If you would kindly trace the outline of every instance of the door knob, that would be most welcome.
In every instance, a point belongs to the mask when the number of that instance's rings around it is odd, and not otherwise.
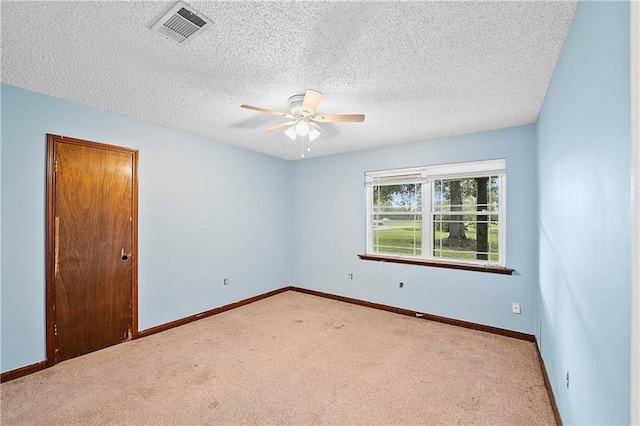
[[[122,261],[126,261],[130,258],[131,254],[132,253],[125,253],[125,249],[123,248],[122,247],[121,255],[121,259]]]

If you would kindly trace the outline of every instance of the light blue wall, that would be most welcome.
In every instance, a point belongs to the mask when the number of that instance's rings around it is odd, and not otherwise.
[[[290,190],[291,164],[282,160],[125,117],[4,85],[2,89],[1,178],[2,235],[1,284],[1,368],[4,372],[45,360],[45,261],[44,256],[46,132],[139,149],[139,326],[142,330],[285,286],[289,283],[290,219],[291,215]],[[223,277],[229,277],[230,285],[222,285]]]
[[[628,2],[580,2],[537,123],[536,134],[539,167],[540,249],[540,313],[541,329],[537,332],[543,356],[565,424],[628,424],[630,419],[631,188],[630,79],[630,10]],[[570,375],[569,389],[564,381],[568,370]]]
[[[462,320],[533,334],[536,305],[537,271],[537,201],[534,126],[520,127],[323,157],[294,162],[293,169],[292,285]],[[507,158],[507,266],[517,270],[514,276],[477,272],[395,264],[360,260],[357,255],[365,252],[365,202],[364,175],[366,171],[489,159]],[[522,314],[516,315],[511,312],[511,302],[521,302]],[[347,280],[348,273],[354,273],[354,281]],[[404,282],[404,288],[400,289],[398,282]]]

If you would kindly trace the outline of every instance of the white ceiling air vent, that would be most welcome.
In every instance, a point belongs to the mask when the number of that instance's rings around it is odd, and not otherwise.
[[[211,20],[206,17],[192,8],[184,2],[179,1],[149,29],[156,32],[180,45],[184,45],[211,25]]]

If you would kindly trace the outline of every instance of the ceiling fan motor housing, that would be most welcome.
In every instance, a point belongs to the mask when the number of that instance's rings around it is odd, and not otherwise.
[[[302,106],[305,95],[303,94],[296,94],[298,95],[294,95],[289,98],[290,110],[293,115],[298,116],[302,116],[309,115],[302,111]]]

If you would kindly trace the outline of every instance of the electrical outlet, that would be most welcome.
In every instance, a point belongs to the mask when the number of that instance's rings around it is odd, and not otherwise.
[[[228,285],[229,281],[229,280],[228,278],[224,278],[223,283],[225,284],[223,285]]]
[[[520,314],[521,312],[520,308],[520,304],[517,302],[513,302],[512,305],[512,312],[515,314]]]
[[[569,388],[569,373],[567,370],[566,375],[566,387]]]
[[[348,274],[348,279],[351,280],[353,280],[353,274],[351,273]]]

